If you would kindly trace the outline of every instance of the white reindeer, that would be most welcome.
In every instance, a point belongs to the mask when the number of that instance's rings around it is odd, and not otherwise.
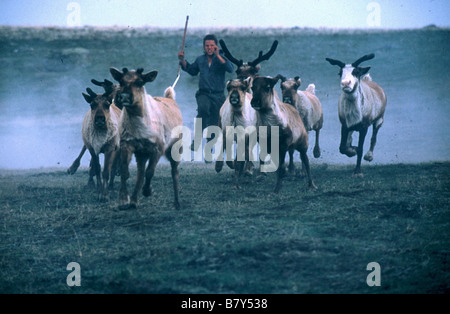
[[[370,147],[369,151],[365,154],[364,159],[368,161],[373,161],[373,151],[376,144],[377,134],[383,122],[387,99],[383,89],[373,81],[368,73],[370,67],[358,67],[363,62],[372,59],[376,56],[372,53],[364,56],[351,64],[346,64],[337,60],[326,58],[329,63],[340,67],[339,75],[341,79],[341,83],[342,93],[338,103],[338,112],[340,121],[342,126],[341,133],[340,152],[350,157],[357,155],[357,162],[354,174],[358,176],[362,176],[361,167],[361,161],[364,141],[369,127],[373,125],[373,130]],[[359,132],[358,147],[352,146],[352,133],[355,131]]]
[[[253,162],[249,159],[256,142],[256,113],[251,104],[252,95],[247,92],[249,87],[250,79],[243,80],[241,79],[235,79],[227,82],[228,97],[220,110],[219,126],[222,130],[223,148],[225,151],[228,141],[234,141],[235,137],[235,132],[245,131],[245,160],[238,160],[242,157],[237,155],[237,162],[235,163],[227,159],[227,163],[230,167],[235,169],[235,185],[239,188],[239,183],[238,179],[244,171],[251,176],[253,168]],[[223,160],[216,161],[215,170],[219,173],[223,168]],[[235,141],[240,145],[238,137]],[[252,135],[255,141],[251,141]],[[242,129],[235,129],[242,126]]]

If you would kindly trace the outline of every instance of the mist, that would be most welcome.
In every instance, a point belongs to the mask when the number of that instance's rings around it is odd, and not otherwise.
[[[396,31],[372,31],[294,29],[214,29],[220,40],[224,39],[233,55],[246,60],[253,60],[260,50],[267,51],[275,38],[281,42],[271,60],[262,62],[260,74],[274,76],[280,73],[287,77],[301,76],[303,90],[311,83],[316,84],[316,92],[324,110],[324,125],[321,134],[322,157],[313,159],[310,146],[310,157],[312,164],[354,164],[355,160],[339,154],[340,126],[337,115],[337,104],[340,92],[337,68],[330,66],[325,60],[325,56],[350,62],[373,51],[377,57],[368,63],[373,80],[384,88],[388,99],[384,123],[380,130],[372,164],[407,163],[448,160],[450,153],[450,133],[448,127],[450,89],[448,85],[450,74],[445,69],[449,67],[450,30],[434,28]],[[109,67],[142,68],[146,71],[159,70],[156,81],[146,85],[147,92],[154,96],[161,96],[165,88],[175,81],[178,65],[177,58],[182,30],[112,28],[108,29],[88,28],[22,28],[0,27],[0,56],[5,76],[0,86],[0,169],[22,169],[48,167],[68,168],[82,149],[81,129],[83,117],[90,108],[81,94],[88,87],[100,93],[103,89],[92,84],[91,79],[111,79]],[[183,115],[183,124],[192,130],[196,113],[195,91],[198,87],[198,79],[183,72],[176,88],[177,100]],[[191,62],[202,53],[202,40],[205,30],[190,30],[186,40],[186,59]],[[88,151],[81,161],[81,167],[88,167],[90,159]],[[314,143],[314,132],[310,132],[310,143]],[[371,129],[364,147],[367,151]],[[236,78],[233,72],[226,79]]]

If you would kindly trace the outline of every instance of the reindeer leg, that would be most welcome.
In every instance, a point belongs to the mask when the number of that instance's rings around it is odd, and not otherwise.
[[[251,177],[253,174],[253,166],[254,168],[253,162],[252,162],[250,157],[253,156],[253,151],[251,146],[250,148],[250,139],[249,135],[246,135],[246,147],[245,158],[244,175]]]
[[[93,149],[89,149],[89,151],[91,155],[91,160],[90,179],[94,176],[96,176],[97,183],[96,185],[99,198],[102,193],[103,185],[102,186],[101,171],[101,167],[99,159],[99,157],[95,152]]]
[[[289,174],[295,174],[294,156],[295,150],[296,149],[292,148],[288,150],[289,156],[289,164],[288,168]]]
[[[136,208],[138,203],[138,196],[144,184],[144,180],[146,176],[146,172],[145,168],[148,158],[149,160],[148,155],[144,154],[135,154],[136,158],[137,167],[137,171],[136,182],[134,190],[130,200],[130,207],[132,208]]]
[[[67,173],[71,175],[75,174],[80,165],[81,158],[82,158],[86,150],[86,146],[84,144],[82,148],[82,149],[79,155],[72,164],[67,170]]]
[[[299,149],[300,155],[302,161],[302,165],[304,166],[308,179],[308,183],[310,188],[317,189],[317,188],[312,179],[310,168],[309,157],[308,159],[307,152],[307,148],[303,147]]]
[[[244,171],[245,163],[245,161],[238,161],[238,159],[235,163],[235,167],[234,182],[236,188],[239,189],[241,188],[240,183],[240,179]]]
[[[174,194],[174,205],[177,210],[181,208],[179,198],[179,167],[178,169],[179,162],[172,160],[170,160],[171,164],[171,172],[173,184]]]
[[[130,205],[129,206],[130,201],[128,192],[127,187],[127,181],[130,175],[129,170],[129,166],[132,156],[134,152],[134,148],[130,145],[125,142],[121,143],[120,154],[121,165],[120,169],[121,175],[121,185],[119,195],[119,209],[128,209]]]
[[[279,159],[280,157],[279,165],[277,171],[277,179],[276,186],[274,192],[278,194],[282,186],[282,180],[285,174],[285,157],[287,152],[287,148],[283,145],[280,145],[280,152]]]
[[[166,152],[166,156],[169,160],[171,165],[171,172],[173,185],[174,193],[174,205],[176,210],[180,209],[181,208],[179,200],[179,170],[178,165],[179,167],[180,162],[174,160],[169,152],[171,152],[171,146]]]
[[[359,138],[357,150],[357,163],[356,167],[354,171],[354,175],[357,176],[362,176],[361,167],[361,162],[363,150],[364,141],[367,133],[368,129],[367,127],[361,127],[361,129],[359,132]]]
[[[116,149],[111,153],[113,154],[111,157],[111,167],[110,174],[109,185],[108,187],[111,192],[114,188],[114,182],[116,174],[120,169],[120,152]]]
[[[352,137],[351,139],[352,133],[345,126],[341,126],[341,140],[340,147],[339,149],[341,154],[344,154],[348,156],[348,157],[352,157],[356,155],[357,153],[354,146],[353,148],[351,145]]]
[[[319,145],[319,139],[320,129],[318,129],[316,130],[315,131],[316,136],[315,141],[315,145],[313,150],[313,154],[315,158],[319,158],[321,154],[321,151]]]
[[[215,169],[218,174],[223,168],[224,163],[223,158],[224,158],[223,155],[226,149],[226,136],[224,131],[222,137],[223,138],[222,143],[222,155],[218,157],[215,163]],[[220,160],[220,157],[222,157],[222,160]]]
[[[371,141],[370,149],[369,150],[364,157],[365,160],[370,162],[371,161],[373,160],[373,151],[375,147],[377,139],[377,134],[383,122],[383,118],[379,118],[373,125]]]
[[[153,150],[149,158],[149,163],[145,172],[145,182],[143,187],[142,192],[145,197],[149,197],[152,194],[151,181],[154,175],[157,163],[158,163],[161,156],[161,153],[160,153],[162,146],[159,148],[155,146],[152,150]],[[171,147],[167,150],[166,155],[171,161],[171,157],[169,158],[170,153],[168,152],[171,152]]]
[[[95,183],[93,178],[95,175],[95,167],[93,165],[94,162],[92,156],[91,157],[91,158],[89,166],[89,172],[88,170],[89,177],[87,185],[88,189],[90,189],[90,190],[95,188]]]
[[[114,161],[115,154],[115,150],[111,148],[111,150],[105,153],[104,163],[104,167],[102,175],[103,181],[103,185],[101,199],[104,200],[109,200],[109,192],[108,194],[109,189],[113,183],[114,178],[114,174],[111,173],[112,166]]]

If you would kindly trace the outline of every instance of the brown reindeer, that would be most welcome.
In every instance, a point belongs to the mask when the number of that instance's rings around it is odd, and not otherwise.
[[[138,201],[138,194],[142,188],[143,195],[147,197],[151,195],[151,182],[157,164],[161,156],[165,154],[171,165],[176,209],[180,208],[179,197],[179,162],[173,159],[171,153],[172,147],[180,138],[173,138],[171,134],[174,128],[182,125],[182,116],[179,108],[175,100],[175,93],[172,87],[167,88],[163,97],[153,97],[147,93],[144,87],[146,83],[151,82],[156,78],[158,71],[143,73],[143,69],[129,70],[125,68],[121,71],[114,68],[109,68],[113,78],[121,84],[115,99],[116,104],[123,106],[122,116],[120,122],[121,183],[119,198],[119,209],[136,208]],[[134,191],[130,199],[127,189],[127,181],[129,177],[129,164],[134,153],[137,164],[137,177]],[[148,164],[146,169],[147,160]]]
[[[238,79],[242,79],[244,80],[249,77],[254,78],[258,73],[260,69],[259,63],[263,61],[268,60],[274,53],[278,45],[278,41],[276,39],[273,43],[269,51],[265,55],[261,50],[258,55],[258,56],[255,60],[247,62],[243,62],[242,58],[239,60],[232,56],[228,48],[223,40],[220,40],[219,43],[224,51],[224,55],[233,63],[237,66],[236,74]]]
[[[91,166],[89,172],[89,180],[88,185],[94,185],[93,178],[95,175],[97,179],[97,188],[100,198],[108,198],[107,190],[109,181],[109,189],[113,188],[115,168],[115,161],[119,146],[119,120],[121,112],[112,102],[111,94],[97,94],[87,87],[87,93],[82,94],[86,101],[90,104],[91,108],[84,117],[82,128],[82,137],[85,149],[89,150],[91,157]],[[101,166],[99,160],[99,156],[102,152],[105,156],[104,161],[104,167],[102,177],[100,176],[101,170]]]
[[[281,101],[275,91],[274,88],[280,77],[264,77],[256,76],[253,81],[253,97],[251,101],[252,107],[256,110],[257,122],[257,130],[262,126],[268,126],[268,133],[272,127],[278,127],[279,135],[279,163],[277,171],[277,182],[274,192],[277,193],[280,191],[285,170],[284,161],[286,154],[290,149],[294,149],[300,152],[301,160],[305,167],[309,182],[309,187],[316,188],[311,176],[309,161],[307,154],[308,144],[308,136],[300,115],[294,107]],[[268,143],[272,150],[274,143]],[[268,134],[267,139],[272,138]]]
[[[315,145],[313,151],[314,158],[319,158],[321,153],[319,143],[319,137],[320,131],[323,125],[323,112],[321,104],[315,93],[315,85],[310,83],[305,91],[298,90],[301,84],[301,80],[298,76],[288,79],[282,75],[278,75],[281,79],[281,83],[280,85],[282,93],[282,101],[295,107],[301,116],[303,123],[307,132],[314,130],[316,135],[315,140]],[[295,170],[293,160],[293,155],[294,151],[290,149],[289,154],[290,158],[289,165],[289,172],[293,173]]]
[[[92,79],[91,82],[95,85],[103,87],[105,91],[105,94],[109,96],[111,99],[115,99],[114,98],[119,86],[106,79],[102,82]],[[81,159],[86,151],[87,150],[85,145],[84,144],[78,156],[74,161],[71,166],[67,169],[67,173],[71,175],[75,174],[80,165],[80,163]],[[91,162],[90,167],[92,167],[92,159]],[[115,162],[119,162],[117,158]],[[122,110],[121,106],[119,109]]]

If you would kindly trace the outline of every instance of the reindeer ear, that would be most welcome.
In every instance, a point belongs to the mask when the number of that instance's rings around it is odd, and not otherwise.
[[[297,77],[294,77],[294,79],[296,82],[297,88],[300,87],[301,83],[301,80],[299,76],[295,76]]]
[[[359,78],[368,73],[371,67],[358,67],[354,69],[354,75],[358,77]]]
[[[142,74],[142,78],[145,83],[154,81],[156,78],[158,73],[159,72],[155,70],[144,74]]]
[[[85,100],[88,104],[90,104],[92,100],[91,96],[83,92],[82,94]]]
[[[276,77],[272,78],[270,84],[272,89],[274,86],[275,86],[280,78],[281,77],[277,75]]]
[[[231,85],[230,87],[231,81],[232,80],[228,80],[226,84],[226,87],[227,91],[230,91]]]
[[[249,77],[247,78],[243,80],[242,79],[243,87],[242,89],[244,92],[247,91],[250,84],[251,77]]]
[[[121,78],[122,80],[123,74],[120,70],[119,70],[113,67],[111,67],[110,70],[110,72],[112,76],[116,81],[120,82]]]

